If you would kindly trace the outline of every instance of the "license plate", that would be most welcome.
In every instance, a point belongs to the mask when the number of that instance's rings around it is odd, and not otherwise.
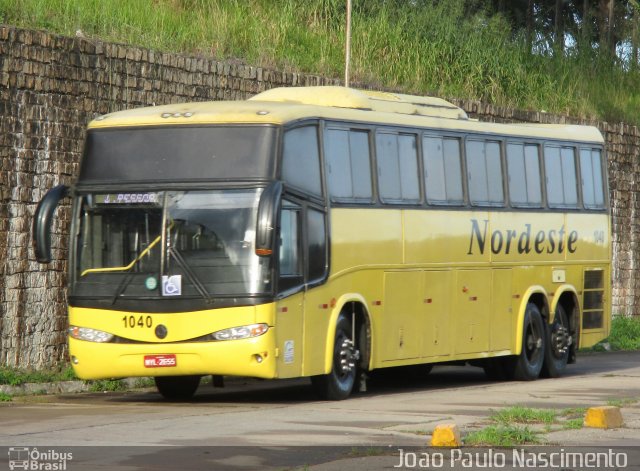
[[[147,368],[170,367],[174,367],[177,366],[177,359],[175,354],[167,354],[163,355],[144,355],[144,366]]]

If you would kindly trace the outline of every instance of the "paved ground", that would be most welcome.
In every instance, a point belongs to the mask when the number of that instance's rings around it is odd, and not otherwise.
[[[488,417],[493,410],[515,405],[559,410],[600,405],[616,400],[622,405],[625,427],[614,430],[563,430],[563,425],[553,425],[550,431],[538,426],[543,442],[564,447],[637,447],[629,449],[627,469],[640,465],[640,358],[640,352],[583,355],[562,378],[529,382],[488,383],[478,368],[436,367],[427,380],[417,383],[396,378],[369,382],[369,391],[342,402],[317,402],[308,383],[302,380],[270,382],[237,379],[221,390],[204,385],[190,404],[172,404],[161,401],[154,391],[139,391],[124,393],[88,393],[30,397],[0,404],[0,446],[61,450],[69,449],[76,454],[66,469],[224,469],[237,470],[270,469],[310,469],[321,471],[344,469],[391,469],[400,464],[400,449],[405,450],[405,467],[410,468],[415,455],[418,468],[420,453],[433,453],[426,447],[435,424],[454,421],[464,434],[489,425]],[[443,455],[443,465],[422,469],[462,469],[463,461],[450,462],[451,455]],[[0,471],[7,455],[0,448]]]

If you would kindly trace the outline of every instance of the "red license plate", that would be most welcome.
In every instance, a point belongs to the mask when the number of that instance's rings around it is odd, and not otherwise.
[[[163,355],[144,355],[144,366],[147,368],[170,367],[174,367],[177,366],[177,359],[175,354],[167,354]]]

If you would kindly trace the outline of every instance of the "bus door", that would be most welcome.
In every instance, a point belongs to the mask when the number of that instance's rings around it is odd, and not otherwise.
[[[280,298],[276,305],[276,335],[279,354],[278,361],[278,377],[295,377],[303,374],[303,365],[307,371],[309,366],[321,365],[324,358],[326,335],[326,322],[329,311],[329,301],[324,299],[323,289],[311,289],[323,282],[327,274],[327,252],[326,211],[316,205],[292,199],[283,199],[280,223],[279,272],[279,288]]]

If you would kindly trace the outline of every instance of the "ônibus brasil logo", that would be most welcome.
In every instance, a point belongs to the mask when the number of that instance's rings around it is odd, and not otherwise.
[[[71,461],[73,457],[71,452],[60,452],[52,449],[42,450],[38,450],[38,448],[20,447],[10,447],[8,451],[9,459],[9,467],[10,471],[22,469],[24,470],[45,471],[62,471],[67,470],[67,461]]]

